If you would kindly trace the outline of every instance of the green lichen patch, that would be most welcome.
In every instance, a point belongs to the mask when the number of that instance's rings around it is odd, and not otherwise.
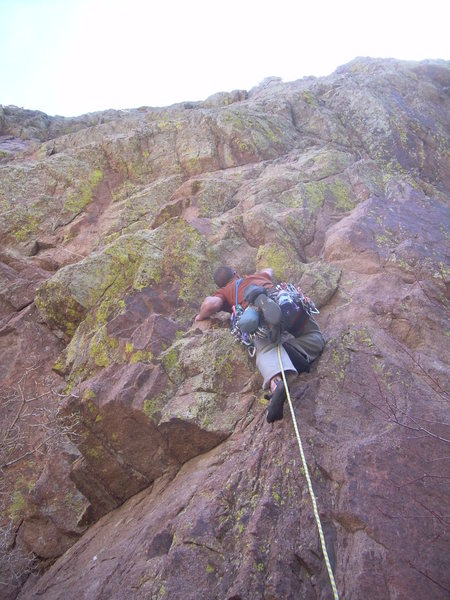
[[[61,375],[63,375],[67,374],[66,371],[66,363],[64,355],[62,352],[53,365],[52,368],[53,370]]]
[[[347,349],[354,350],[359,348],[370,349],[375,348],[375,344],[370,330],[366,327],[358,327],[358,328],[351,330],[347,332],[342,335],[342,343],[343,347]]]
[[[118,346],[118,341],[116,338],[107,335],[105,327],[100,327],[96,332],[89,342],[89,357],[97,367],[108,367],[113,362],[118,362],[118,354],[117,350]]]
[[[126,191],[122,191],[122,194],[117,194],[114,199],[118,202],[123,200],[123,202],[118,222],[118,226],[123,233],[132,233],[139,230],[148,229],[150,224],[152,224],[156,215],[158,215],[165,205],[170,202],[172,196],[183,183],[183,178],[177,174],[172,176],[158,180],[144,187],[131,186],[128,180],[124,185],[128,184]]]
[[[25,499],[21,490],[16,489],[13,494],[12,501],[9,505],[7,511],[9,517],[15,522],[19,520],[23,514],[25,507]]]
[[[302,99],[309,105],[315,108],[319,108],[319,102],[317,98],[311,90],[304,90],[301,95]]]
[[[338,384],[343,384],[345,379],[346,373],[346,369],[350,361],[350,357],[349,350],[342,344],[341,340],[338,344],[337,342],[332,350],[333,374]]]
[[[209,179],[205,179],[200,182],[196,182],[198,186],[195,193],[195,203],[199,208],[199,216],[205,218],[212,218],[222,215],[236,206],[236,192],[241,181],[233,177],[233,180]]]
[[[131,355],[129,359],[130,364],[134,364],[138,362],[150,363],[153,359],[153,355],[151,351],[149,350],[136,350],[135,352],[131,353]]]
[[[197,349],[193,349],[192,354],[189,359],[193,367],[197,362],[200,366],[201,380],[202,389],[210,391],[224,391],[230,388],[232,382],[238,371],[247,367],[246,357],[241,348],[237,347],[232,337],[227,330],[216,333],[212,336],[207,337],[202,345]]]
[[[291,129],[292,125],[281,117],[273,116],[269,118],[265,115],[249,112],[230,106],[220,112],[217,123],[222,137],[227,141],[232,154],[238,158],[238,162],[251,160],[257,158],[274,158],[286,149],[293,147],[295,140],[295,132]]]
[[[180,354],[188,343],[187,340],[177,340],[171,347],[161,354],[160,360],[170,380],[176,383],[181,383],[183,376],[179,359]]]
[[[97,395],[96,395],[95,391],[89,388],[87,389],[86,389],[83,395],[83,398],[86,400],[91,400],[95,399]]]
[[[312,181],[305,184],[304,187],[308,208],[313,215],[326,204],[336,210],[344,212],[350,211],[358,204],[352,194],[351,186],[346,178],[339,177],[329,179],[322,181]]]
[[[353,163],[354,159],[352,154],[331,148],[325,147],[326,148],[315,149],[302,153],[298,160],[297,165],[303,181],[322,181],[337,175],[341,174]]]
[[[168,402],[164,408],[163,415],[166,420],[177,418],[192,420],[201,428],[212,431],[218,428],[228,430],[234,426],[239,411],[231,408],[239,404],[243,378],[248,377],[248,362],[246,353],[236,344],[227,330],[211,330],[207,335],[184,338],[175,342],[168,350],[161,355],[161,362],[173,386],[178,389],[190,389],[189,402],[180,401]],[[151,412],[155,411],[152,398]],[[227,403],[228,409],[224,410]]]
[[[12,213],[10,221],[10,232],[18,242],[25,242],[31,235],[37,232],[42,221],[42,214],[39,207],[39,204],[35,204],[30,207],[17,207]]]
[[[305,205],[304,194],[302,187],[294,187],[285,191],[281,194],[279,199],[280,203],[290,208],[295,209],[303,209]]]
[[[215,250],[209,247],[204,237],[195,229],[182,219],[172,219],[165,227],[163,233],[164,237],[163,241],[164,245],[163,257],[161,263],[161,276],[164,276],[165,282],[173,284],[177,290],[179,299],[183,301],[185,310],[198,303],[199,289],[204,290],[209,286],[212,278],[215,256]]]
[[[181,219],[173,219],[157,229],[123,236],[100,252],[92,255],[80,263],[62,269],[51,279],[42,284],[37,293],[37,306],[48,322],[62,330],[73,339],[55,366],[59,371],[66,373],[68,368],[72,369],[71,378],[77,380],[97,369],[107,367],[113,363],[130,362],[150,362],[154,358],[148,348],[131,348],[107,333],[107,324],[127,310],[125,299],[132,290],[162,285],[165,290],[172,289],[172,295],[181,300],[180,312],[190,311],[192,306],[198,303],[199,289],[206,289],[212,280],[212,261],[213,251],[208,250],[206,240],[192,227]]]
[[[146,240],[139,237],[124,236],[102,251],[90,256],[79,263],[65,267],[38,288],[36,298],[36,304],[43,317],[50,323],[72,336],[80,323],[91,310],[90,317],[97,327],[106,323],[113,311],[123,309],[122,296],[131,285],[143,255],[143,247],[147,245]]]
[[[270,243],[258,248],[256,260],[256,269],[261,270],[265,268],[273,268],[276,279],[280,281],[292,281],[297,282],[303,270],[301,261],[292,246],[288,245]]]
[[[68,293],[67,287],[61,277],[57,276],[42,284],[37,290],[35,300],[36,307],[49,324],[61,330],[70,337],[73,336],[78,325],[84,318],[86,314],[86,308]]]
[[[157,396],[145,399],[143,405],[143,411],[149,418],[153,420],[160,415],[161,411],[166,403],[167,401],[167,394],[162,393]]]
[[[160,359],[163,367],[170,379],[174,384],[179,385],[188,378],[200,375],[201,383],[197,386],[201,389],[208,391],[212,391],[213,387],[211,380],[211,376],[214,371],[215,352],[213,346],[219,342],[214,342],[219,334],[215,334],[212,336],[206,336],[200,340],[196,338],[182,338],[177,340],[165,351],[161,355]]]
[[[78,190],[70,192],[65,204],[65,209],[69,212],[75,215],[79,214],[92,200],[95,189],[102,180],[104,176],[102,170],[97,168],[91,171],[87,179],[82,182]]]

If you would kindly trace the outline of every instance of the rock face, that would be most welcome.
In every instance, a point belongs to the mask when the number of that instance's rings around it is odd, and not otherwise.
[[[201,103],[100,113],[69,120],[4,106],[0,113],[0,226],[1,232],[0,345],[2,389],[0,458],[1,596],[10,599],[195,598],[225,599],[332,598],[289,410],[282,422],[267,425],[260,377],[245,350],[233,343],[225,314],[195,326],[192,321],[203,297],[213,290],[211,275],[219,264],[229,264],[244,273],[271,266],[277,279],[297,282],[316,302],[327,346],[312,370],[292,383],[291,392],[338,589],[343,598],[448,598],[448,404],[448,243],[450,164],[450,64],[443,61],[412,63],[358,58],[328,77],[285,83],[272,77],[248,92],[218,93]]]

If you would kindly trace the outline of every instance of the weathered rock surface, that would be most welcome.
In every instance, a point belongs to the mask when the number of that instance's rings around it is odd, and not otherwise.
[[[292,384],[292,394],[338,588],[344,598],[444,598],[448,596],[448,367],[448,248],[450,148],[450,68],[445,61],[414,63],[359,58],[328,77],[287,83],[270,77],[254,90],[215,94],[202,103],[101,113],[68,119],[3,106],[0,115],[0,232],[0,348],[3,395],[0,432],[2,543],[0,589],[5,598],[37,599],[176,598],[330,598],[331,594],[294,433],[286,408],[283,422],[267,425],[260,378],[244,349],[233,344],[224,315],[194,327],[191,322],[204,295],[212,291],[211,276],[217,264],[233,264],[241,273],[272,266],[278,279],[294,280],[315,300],[328,345],[312,370]],[[38,557],[46,573],[29,575],[28,551]]]

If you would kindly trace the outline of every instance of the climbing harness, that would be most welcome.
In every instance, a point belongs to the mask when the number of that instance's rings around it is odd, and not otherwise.
[[[289,406],[296,435],[308,488],[312,503],[323,554],[325,561],[333,593],[334,600],[339,600],[339,597],[327,551],[323,531],[311,480],[303,448],[291,399],[288,386],[286,379],[281,357],[281,343],[278,346],[278,357],[280,368],[280,370],[285,388]]]

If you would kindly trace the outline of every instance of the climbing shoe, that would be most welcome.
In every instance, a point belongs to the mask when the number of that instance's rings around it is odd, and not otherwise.
[[[303,372],[310,372],[310,364],[304,354],[300,352],[297,348],[287,342],[283,343],[283,347],[286,351],[294,366],[299,374]]]
[[[261,294],[267,295],[267,291],[264,287],[255,284],[251,284],[245,289],[244,294],[244,301],[249,304],[253,304],[257,297]]]
[[[271,423],[275,421],[283,419],[283,408],[286,397],[286,393],[284,384],[282,380],[278,380],[276,383],[276,388],[272,395],[272,397],[268,409],[267,417],[267,422]]]
[[[254,301],[254,305],[261,310],[265,321],[267,325],[279,326],[281,322],[281,310],[277,303],[265,294],[260,294]]]

